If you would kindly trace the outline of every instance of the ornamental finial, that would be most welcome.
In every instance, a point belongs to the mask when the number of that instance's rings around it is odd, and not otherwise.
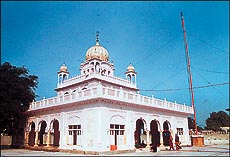
[[[96,45],[99,45],[99,31],[97,31],[96,34]]]

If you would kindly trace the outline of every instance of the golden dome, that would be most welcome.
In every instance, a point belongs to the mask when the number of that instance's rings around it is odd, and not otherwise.
[[[97,34],[96,37],[97,37],[96,40],[96,45],[89,48],[86,53],[86,60],[97,59],[101,60],[102,61],[107,61],[109,60],[109,56],[108,52],[103,46],[99,45],[99,40],[98,38],[99,34]]]
[[[130,64],[127,68],[127,72],[135,72],[135,68],[131,65],[131,62]]]
[[[87,60],[96,59],[94,58],[104,61],[108,61],[109,57],[108,52],[105,48],[99,45],[96,45],[92,47],[87,50],[86,55],[86,60]]]
[[[68,72],[67,66],[64,64],[60,67],[60,72]]]

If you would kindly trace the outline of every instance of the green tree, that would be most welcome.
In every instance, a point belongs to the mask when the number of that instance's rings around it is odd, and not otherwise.
[[[217,131],[218,130],[220,130],[220,127],[229,126],[230,126],[230,117],[227,113],[223,111],[218,111],[220,112],[214,112],[210,113],[210,117],[206,119],[206,125],[205,129]]]
[[[188,118],[188,128],[194,130],[195,128],[194,122],[195,123],[193,118],[189,117]],[[198,131],[200,131],[204,129],[200,126],[197,126]]]
[[[0,123],[0,133],[5,133],[9,135],[12,135],[19,125],[25,118],[23,114],[26,110],[28,110],[30,103],[34,100],[36,96],[35,94],[35,90],[37,87],[38,81],[38,77],[34,75],[30,75],[28,74],[28,70],[25,66],[19,67],[13,66],[8,62],[4,62],[6,63],[1,64],[0,69],[0,116],[1,114]]]

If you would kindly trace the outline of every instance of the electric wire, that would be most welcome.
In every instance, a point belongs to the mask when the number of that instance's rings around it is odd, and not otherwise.
[[[230,73],[226,72],[215,71],[204,69],[192,66],[192,68],[193,68],[204,71],[209,72],[216,73],[218,73],[221,74],[219,73],[224,74],[228,74]]]
[[[154,54],[160,50],[173,41],[180,35],[179,34],[175,35],[172,39],[169,40],[161,46],[154,50],[153,53],[151,53],[147,55],[138,61],[134,63],[135,66],[150,56]]]
[[[166,91],[164,92],[172,91],[187,90],[190,88],[175,88],[173,89],[153,89],[139,90],[141,91],[145,91],[150,92],[148,91],[153,92],[151,91],[158,92],[162,92]],[[225,83],[212,84],[200,86],[196,86],[192,88],[195,89],[199,89],[211,87],[217,86],[221,86],[225,85],[230,84],[230,82],[223,82]]]
[[[199,73],[196,71],[195,72],[204,80],[211,86],[221,95],[228,100],[230,99],[228,98],[220,91],[211,84],[211,82],[210,82],[206,79]]]
[[[190,33],[188,33],[196,39],[209,46],[219,51],[220,52],[227,54],[229,54],[229,53],[215,46],[214,45],[207,42],[201,39]]]
[[[188,68],[187,67],[180,69],[180,70],[175,73],[174,73],[166,79],[159,83],[157,83],[159,84],[153,87],[154,88],[155,88],[163,84],[169,80],[173,78],[179,74],[184,71],[184,69]]]
[[[154,54],[155,54],[160,50],[165,47],[170,43],[175,40],[175,39],[179,37],[179,34],[176,35],[172,38],[159,47],[155,49],[152,53],[147,54],[146,56],[141,59],[137,61],[133,64],[134,67],[138,64],[145,60],[147,58],[148,58]],[[123,73],[122,72],[117,75],[119,78]]]
[[[207,82],[208,82],[208,85],[198,86],[193,87],[193,89],[200,89],[212,87],[217,90],[219,94],[220,94],[226,98],[220,91],[215,88],[215,86],[221,86],[225,85],[230,84],[230,82],[219,83],[217,84],[212,84],[208,81],[199,74],[202,79],[203,79]],[[175,37],[169,40],[161,46],[154,50],[153,53],[148,54],[144,57],[133,64],[133,66],[135,66],[143,61],[147,58],[154,54],[166,46],[178,37],[179,36],[175,36]],[[144,89],[139,91],[152,92],[150,91],[159,92],[177,91],[179,90],[188,90],[191,88],[176,88],[172,89]],[[209,46],[214,48],[223,53],[228,54],[228,53],[215,46],[212,45],[207,42],[204,41],[198,38],[193,35],[192,35],[193,37]],[[184,70],[184,68],[178,72],[177,71],[175,75],[175,73],[169,77],[165,80],[158,84],[158,85],[153,88],[155,88],[159,86],[176,76]],[[204,69],[196,67],[193,67],[193,68],[204,71],[209,72],[215,73],[230,74],[226,72],[215,71]],[[120,76],[121,74],[117,75]]]

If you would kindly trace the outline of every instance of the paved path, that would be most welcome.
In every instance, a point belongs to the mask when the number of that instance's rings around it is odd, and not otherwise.
[[[202,147],[184,147],[179,151],[162,150],[155,153],[151,152],[150,152],[147,150],[137,150],[136,152],[130,153],[115,154],[111,155],[105,155],[108,156],[229,156],[229,145],[225,145],[221,144],[223,145],[210,145]],[[24,149],[4,149],[2,150],[1,151],[1,156],[87,156],[87,155],[82,154],[78,154],[59,152],[54,152],[36,151]],[[93,155],[88,155],[88,156],[92,156]]]

